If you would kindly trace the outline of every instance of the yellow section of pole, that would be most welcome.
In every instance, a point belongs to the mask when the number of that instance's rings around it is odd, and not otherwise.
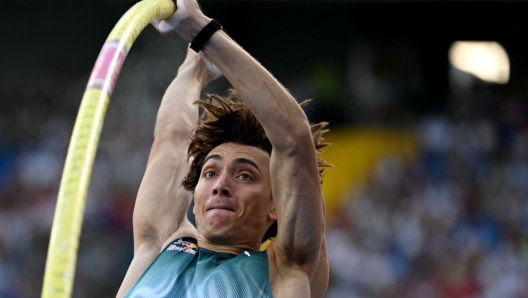
[[[124,14],[109,35],[98,57],[83,97],[71,139],[62,176],[50,239],[43,284],[42,298],[71,297],[74,279],[78,248],[86,197],[97,147],[104,118],[113,88],[124,60],[132,45],[142,30],[151,22],[156,19],[167,18],[175,12],[176,6],[172,0],[144,0],[137,3]]]

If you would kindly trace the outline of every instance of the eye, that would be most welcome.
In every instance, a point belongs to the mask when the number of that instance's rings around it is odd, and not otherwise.
[[[252,178],[249,174],[245,173],[240,175],[239,174],[239,178],[242,180],[252,180]]]
[[[204,177],[209,178],[211,178],[216,176],[216,173],[212,171],[207,171],[204,173]]]

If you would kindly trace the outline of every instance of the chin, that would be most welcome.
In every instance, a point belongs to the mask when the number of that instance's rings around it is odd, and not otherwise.
[[[228,212],[221,210],[213,210],[205,214],[204,220],[205,224],[204,227],[207,227],[208,230],[213,232],[216,231],[222,231],[233,228],[236,224],[236,218],[232,212]]]
[[[236,234],[239,228],[233,226],[231,222],[224,220],[220,221],[216,221],[207,223],[209,224],[203,225],[204,229],[202,229],[201,234],[206,238],[211,240],[214,239],[230,239],[229,235]]]
[[[210,229],[206,231],[203,231],[202,235],[208,242],[212,243],[225,245],[228,244],[233,244],[238,236],[239,238],[240,236],[238,232],[238,229],[232,230],[234,229],[221,228],[219,229]]]

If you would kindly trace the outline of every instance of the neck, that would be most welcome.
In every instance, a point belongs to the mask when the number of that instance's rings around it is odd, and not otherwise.
[[[256,243],[252,245],[248,243],[242,243],[232,244],[220,243],[220,241],[212,241],[207,239],[200,235],[197,237],[198,247],[204,248],[212,251],[237,255],[246,251],[251,252],[260,250],[260,243]]]

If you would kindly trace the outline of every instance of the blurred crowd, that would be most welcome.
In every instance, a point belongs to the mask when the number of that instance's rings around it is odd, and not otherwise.
[[[518,101],[507,99],[488,117],[461,120],[441,115],[422,118],[415,127],[420,146],[417,157],[409,161],[393,156],[384,157],[372,172],[367,186],[350,194],[349,205],[333,218],[326,234],[330,261],[331,282],[327,297],[433,297],[442,298],[497,297],[520,298],[528,296],[528,130],[525,106]]]
[[[17,104],[0,112],[0,297],[40,297],[49,238],[62,170],[74,120],[63,116],[64,109],[53,105],[55,100],[45,93],[47,86],[38,86],[33,90],[9,95],[17,100]],[[126,142],[120,142],[119,136],[125,137],[124,132],[114,127],[110,133],[120,145],[116,146],[109,144],[113,138],[103,137],[94,169],[91,187],[88,195],[74,287],[75,297],[101,297],[114,295],[132,257],[131,218],[135,192],[139,183],[135,173],[122,173],[122,164],[134,165],[136,154],[144,153],[141,146],[132,151],[126,149],[135,138],[128,138]],[[75,87],[77,79],[47,82],[52,89],[63,83]],[[144,170],[140,169],[138,175]]]

